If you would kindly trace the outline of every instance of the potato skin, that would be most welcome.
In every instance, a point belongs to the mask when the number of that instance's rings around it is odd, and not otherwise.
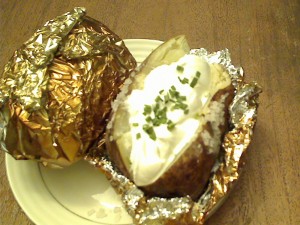
[[[156,181],[150,185],[142,187],[140,187],[148,197],[163,197],[167,198],[172,197],[180,197],[188,195],[194,200],[197,200],[203,191],[208,181],[212,169],[218,156],[218,153],[213,154],[208,152],[208,147],[205,145],[200,132],[197,137],[173,165]],[[115,140],[108,140],[113,130],[109,129],[107,131],[107,148],[110,159],[121,173],[127,177],[132,179],[123,161]],[[213,96],[212,101],[219,101],[223,95],[227,95],[225,99],[225,108],[224,119],[225,123],[219,127],[221,132],[222,140],[225,133],[228,129],[229,114],[228,107],[232,101],[234,93],[234,89],[232,84],[224,89],[220,90]],[[213,130],[210,122],[207,122],[204,126],[204,130],[208,131],[213,136]]]

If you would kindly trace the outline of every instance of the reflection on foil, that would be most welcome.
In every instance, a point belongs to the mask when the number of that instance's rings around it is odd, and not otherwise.
[[[136,66],[135,60],[119,37],[103,24],[85,15],[85,9],[79,7],[48,22],[17,50],[6,65],[0,81],[0,143],[1,149],[9,153],[16,159],[33,159],[54,167],[68,166],[82,158],[97,138],[102,135],[106,126],[106,121],[111,109],[110,104],[118,93],[120,87],[128,76],[130,71]]]

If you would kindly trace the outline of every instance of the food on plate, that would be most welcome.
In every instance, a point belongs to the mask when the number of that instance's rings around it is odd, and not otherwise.
[[[135,68],[136,62],[120,37],[103,24],[85,15],[84,8],[76,8],[70,12],[49,21],[28,40],[14,55],[6,66],[0,81],[1,92],[0,99],[0,121],[1,125],[0,140],[1,148],[11,154],[17,159],[34,159],[49,165],[62,167],[70,165],[83,157],[89,148],[104,132],[107,118],[111,110],[111,102],[119,92],[120,87],[128,76],[130,71]]]
[[[125,82],[121,92],[112,105],[113,110],[106,131],[106,144],[109,158],[122,173],[129,178],[149,196],[169,197],[190,196],[194,201],[199,197],[206,185],[221,148],[222,139],[229,126],[228,122],[229,118],[228,107],[233,98],[234,91],[229,74],[220,64],[209,63],[205,58],[190,53],[190,48],[184,36],[178,36],[164,43],[154,50],[144,62],[129,77]]]

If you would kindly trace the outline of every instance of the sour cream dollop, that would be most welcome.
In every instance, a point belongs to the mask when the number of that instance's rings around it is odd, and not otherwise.
[[[205,107],[208,103],[211,96],[212,83],[211,66],[202,58],[195,55],[185,55],[176,62],[169,65],[162,65],[152,70],[145,79],[143,89],[137,89],[132,91],[125,101],[125,105],[128,110],[129,116],[131,145],[130,162],[130,170],[132,174],[134,182],[139,186],[145,186],[154,182],[171,166],[174,161],[188,146],[188,145],[201,125],[201,121],[198,114],[201,108]]]

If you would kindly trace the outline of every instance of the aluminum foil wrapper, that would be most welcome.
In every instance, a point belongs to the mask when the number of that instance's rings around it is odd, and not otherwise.
[[[231,76],[232,82],[235,89],[235,96],[229,109],[231,118],[230,117],[231,128],[229,132],[225,134],[222,144],[222,153],[219,158],[214,167],[206,189],[197,202],[194,202],[189,196],[185,197],[165,199],[156,197],[152,198],[148,198],[138,187],[127,178],[119,173],[106,156],[105,149],[102,141],[94,148],[86,158],[89,161],[105,173],[112,186],[122,197],[123,204],[133,219],[135,224],[154,225],[164,225],[184,225],[203,224],[208,218],[220,205],[224,200],[240,176],[244,163],[243,159],[251,140],[256,121],[258,104],[258,98],[262,88],[255,82],[248,84],[244,82],[242,68],[232,65],[229,51],[227,49],[213,53],[209,53],[206,49],[194,49],[189,53],[198,55],[207,59],[209,63],[217,63],[223,65]]]
[[[68,165],[83,157],[89,148],[104,132],[107,118],[111,109],[111,103],[118,93],[120,87],[128,76],[130,71],[136,67],[136,61],[118,36],[101,23],[85,15],[85,9],[78,7],[67,13],[49,21],[16,51],[5,67],[0,80],[0,148],[9,153],[16,159],[34,159],[47,164],[62,166]]]

